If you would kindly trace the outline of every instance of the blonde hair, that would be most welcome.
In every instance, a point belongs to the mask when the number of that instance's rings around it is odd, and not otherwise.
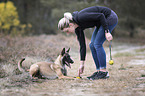
[[[58,29],[63,30],[63,28],[65,28],[69,27],[69,23],[73,22],[72,18],[72,14],[68,12],[66,12],[65,14],[64,12],[64,17],[61,19],[60,20],[58,23]]]

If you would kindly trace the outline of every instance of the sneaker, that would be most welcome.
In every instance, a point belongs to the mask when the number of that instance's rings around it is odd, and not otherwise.
[[[97,75],[92,78],[89,79],[91,80],[104,79],[109,78],[109,74],[110,73],[106,72],[99,71]]]
[[[90,78],[94,78],[99,72],[95,72],[90,76],[86,78],[90,80]]]

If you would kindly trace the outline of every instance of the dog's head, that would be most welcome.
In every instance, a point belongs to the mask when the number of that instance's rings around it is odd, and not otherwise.
[[[70,48],[66,51],[65,52],[65,48],[63,48],[61,52],[62,57],[61,61],[63,66],[67,65],[70,69],[71,67],[70,63],[71,64],[75,63],[74,62],[71,58],[69,54]]]

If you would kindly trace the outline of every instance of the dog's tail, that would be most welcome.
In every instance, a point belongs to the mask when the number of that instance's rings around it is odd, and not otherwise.
[[[26,69],[22,68],[22,63],[25,59],[26,58],[22,58],[18,63],[18,68],[21,72],[25,72],[25,70]]]

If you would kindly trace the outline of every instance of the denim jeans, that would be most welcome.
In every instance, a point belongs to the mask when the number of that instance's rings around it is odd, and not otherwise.
[[[104,30],[103,26],[101,26],[98,28],[96,27],[92,35],[91,42],[89,45],[92,53],[93,59],[95,63],[96,67],[97,70],[104,69],[106,69],[106,55],[105,51],[103,47],[103,44],[106,39]],[[116,21],[112,21],[114,22],[114,24],[110,24],[108,27],[109,31],[112,32],[115,27],[116,26],[118,21],[117,22],[118,18],[114,17],[116,18]],[[107,20],[111,22],[111,19]],[[116,13],[112,13],[114,14]],[[111,15],[113,16],[115,15]]]

